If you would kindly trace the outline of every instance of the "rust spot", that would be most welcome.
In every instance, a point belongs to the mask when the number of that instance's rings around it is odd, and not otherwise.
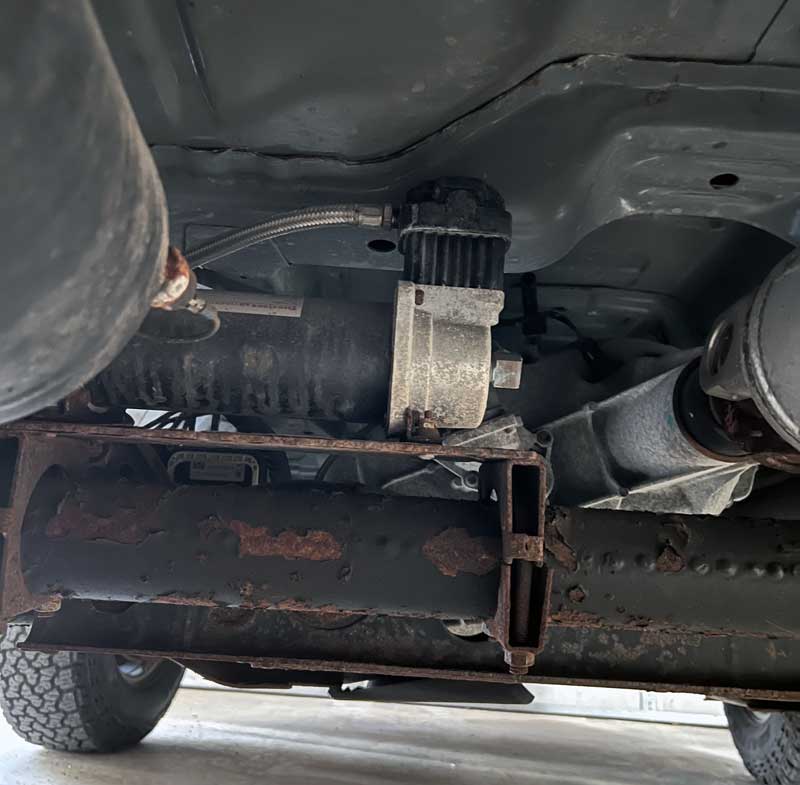
[[[577,572],[577,557],[574,550],[566,541],[556,522],[550,522],[546,525],[545,532],[545,546],[547,551],[556,561],[559,564],[569,572]]]
[[[151,302],[151,307],[170,310],[183,301],[193,288],[192,283],[193,276],[191,268],[187,260],[177,248],[170,245],[164,269],[164,277],[160,288]]]
[[[504,551],[504,560],[508,561],[515,560],[521,560],[535,562],[541,564],[544,558],[544,547],[543,538],[526,534],[516,533],[512,533],[506,537],[506,548]]]
[[[335,439],[319,437],[284,435],[192,431],[150,430],[116,425],[106,426],[95,424],[22,421],[0,427],[6,435],[58,436],[72,436],[99,441],[121,443],[181,445],[185,449],[194,446],[251,448],[313,452],[387,455],[430,458],[434,456],[464,460],[487,461],[510,461],[517,465],[544,467],[542,458],[537,452],[491,448],[475,448],[467,450],[460,447],[404,442]]]
[[[62,596],[54,596],[52,597],[41,598],[41,599],[36,609],[38,614],[44,616],[54,615],[56,613],[61,610]]]
[[[475,575],[485,575],[497,568],[500,560],[500,541],[487,537],[473,537],[465,528],[450,527],[426,542],[422,549],[423,555],[444,575],[454,577],[461,573],[467,573]]]
[[[242,521],[232,520],[228,527],[239,536],[239,557],[267,557],[276,556],[291,560],[326,561],[340,559],[343,554],[342,545],[328,532],[320,530],[310,530],[303,534],[290,530],[285,530],[277,535],[273,535],[266,529],[251,526]]]
[[[701,643],[703,635],[688,635],[678,632],[659,630],[651,630],[647,629],[642,631],[640,640],[643,645],[662,648],[662,650],[671,651],[676,645],[676,641],[681,645],[687,645],[697,648]]]
[[[364,615],[345,612],[338,610],[334,612],[321,612],[309,611],[305,612],[301,618],[302,623],[313,629],[328,630],[336,630],[351,626],[363,620]]]
[[[248,610],[273,610],[291,612],[299,612],[306,613],[311,612],[332,615],[345,614],[352,614],[352,611],[344,611],[331,604],[315,605],[305,600],[297,598],[288,598],[276,601],[266,600],[261,600],[248,598],[242,601],[240,608]]]
[[[656,561],[656,571],[664,573],[674,573],[682,571],[685,566],[685,559],[668,543],[663,548]]]
[[[150,522],[145,510],[137,507],[115,506],[112,515],[100,515],[85,508],[78,498],[71,496],[63,500],[56,514],[46,525],[45,534],[50,539],[59,539],[69,537],[85,541],[102,541],[123,545],[139,545],[152,535],[162,532],[163,528]]]
[[[159,595],[153,599],[153,602],[161,604],[198,607],[207,607],[214,608],[218,606],[213,600],[203,598],[182,596],[176,593]]]
[[[264,591],[269,591],[269,585],[265,583],[257,586],[251,581],[247,580],[242,583],[239,592],[241,599],[240,608],[250,611],[259,610],[276,610],[296,612],[306,612],[313,611],[323,613],[339,614],[343,612],[335,606],[330,604],[316,606],[305,600],[297,597],[278,600],[266,599],[259,596]]]
[[[578,585],[569,589],[567,593],[567,597],[570,602],[578,604],[582,603],[586,599],[587,595],[585,590],[582,586]]]
[[[550,615],[550,621],[555,624],[564,626],[590,628],[607,628],[612,627],[603,618],[594,613],[562,609]]]
[[[311,610],[313,607],[308,601],[298,598],[287,598],[280,600],[250,600],[245,607],[250,607],[254,609],[302,612]]]

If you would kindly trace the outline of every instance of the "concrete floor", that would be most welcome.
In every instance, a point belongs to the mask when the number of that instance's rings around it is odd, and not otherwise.
[[[455,708],[332,702],[317,698],[183,689],[158,729],[133,751],[111,756],[74,756],[42,751],[17,739],[6,725],[0,725],[0,784],[5,785],[323,785],[370,785],[374,783],[487,785],[529,783],[560,785],[752,785],[731,743],[727,730]]]

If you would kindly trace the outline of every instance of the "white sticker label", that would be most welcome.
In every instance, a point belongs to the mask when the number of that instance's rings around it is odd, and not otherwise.
[[[294,318],[299,318],[302,314],[304,298],[297,298],[245,292],[228,292],[216,290],[202,291],[202,297],[211,305],[221,312],[248,314]]]

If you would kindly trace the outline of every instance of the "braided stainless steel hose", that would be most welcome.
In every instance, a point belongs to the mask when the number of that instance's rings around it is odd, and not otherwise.
[[[392,205],[372,205],[344,204],[304,208],[274,216],[257,224],[232,231],[212,239],[188,251],[185,255],[192,268],[197,268],[240,250],[262,242],[293,233],[321,228],[336,226],[358,226],[382,229],[392,228],[394,220]]]

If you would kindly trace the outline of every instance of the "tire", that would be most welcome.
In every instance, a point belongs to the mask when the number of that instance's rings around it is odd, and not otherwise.
[[[725,710],[733,740],[747,769],[759,783],[766,785],[800,785],[800,712],[786,712],[756,713],[747,708],[725,704]]]
[[[184,670],[175,663],[163,660],[137,666],[113,656],[71,652],[45,653],[21,651],[15,647],[27,636],[28,627],[10,625],[0,644],[0,704],[6,719],[15,732],[28,742],[54,750],[73,752],[113,752],[135,745],[153,729],[171,704]]]

